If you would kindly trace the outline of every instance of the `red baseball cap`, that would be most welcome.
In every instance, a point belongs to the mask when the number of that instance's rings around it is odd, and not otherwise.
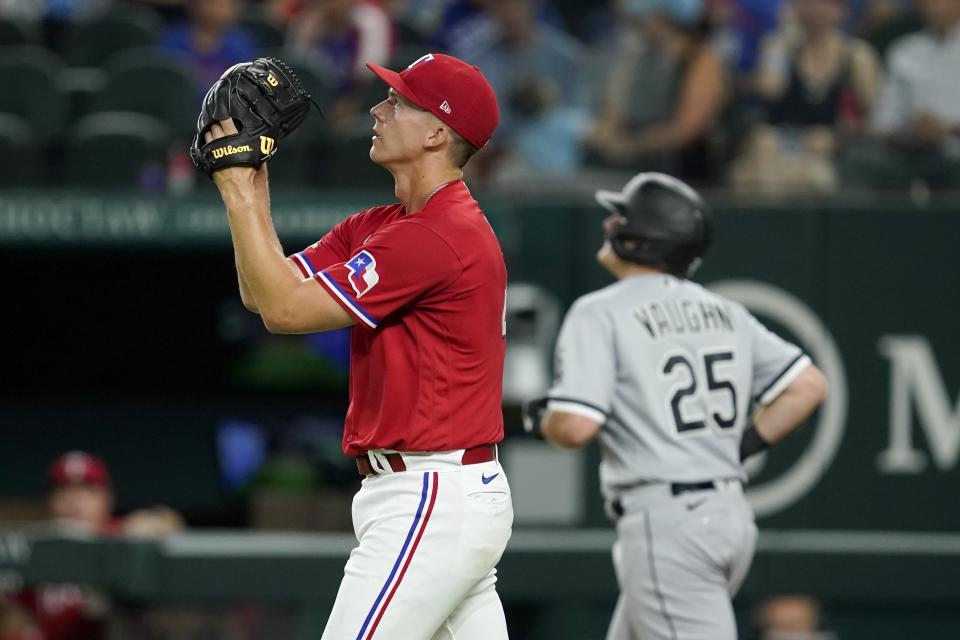
[[[478,68],[451,56],[432,52],[423,56],[399,73],[371,63],[366,64],[376,75],[403,97],[415,105],[431,112],[477,149],[482,148],[490,138],[499,122],[499,109],[493,89]]]
[[[100,458],[81,451],[72,451],[62,455],[51,463],[48,472],[48,478],[51,488],[74,485],[90,485],[107,487],[111,485],[110,475],[106,465]]]

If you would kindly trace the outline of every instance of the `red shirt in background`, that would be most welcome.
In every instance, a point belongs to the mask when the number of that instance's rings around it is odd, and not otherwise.
[[[72,584],[46,584],[19,592],[12,598],[15,602],[29,612],[40,631],[42,640],[99,640],[103,637],[104,625],[107,607],[104,597],[88,587]]]

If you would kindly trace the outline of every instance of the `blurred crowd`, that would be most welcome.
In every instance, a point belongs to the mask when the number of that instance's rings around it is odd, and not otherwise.
[[[370,108],[385,94],[364,62],[402,68],[429,51],[447,51],[480,67],[498,93],[503,119],[494,139],[473,164],[474,180],[497,184],[569,177],[591,170],[662,170],[702,185],[727,186],[741,193],[830,194],[841,188],[956,188],[960,177],[960,0],[361,0],[0,0],[0,66],[24,74],[21,86],[0,96],[0,141],[18,152],[0,181],[7,185],[139,186],[148,190],[189,191],[197,180],[184,153],[203,91],[231,64],[266,54],[287,58],[322,104],[326,115],[289,140],[275,160],[280,181],[319,186],[361,186],[384,177],[368,167]],[[129,162],[117,168],[117,148]]]

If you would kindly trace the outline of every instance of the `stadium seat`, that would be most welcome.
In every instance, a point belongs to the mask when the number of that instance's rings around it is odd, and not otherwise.
[[[0,112],[13,114],[22,118],[28,123],[39,140],[47,143],[62,132],[66,114],[66,100],[57,83],[57,77],[62,69],[62,63],[57,56],[39,46],[4,47],[0,60],[0,77],[23,80],[15,83],[15,90],[9,86],[0,92]]]
[[[241,26],[249,31],[253,36],[261,49],[270,48],[279,48],[283,47],[286,37],[283,28],[277,25],[265,17],[262,10],[258,8],[250,11],[247,14],[241,21]]]
[[[123,112],[105,112],[92,114],[81,119],[73,128],[67,140],[66,181],[70,186],[138,188],[145,181],[152,183],[162,182],[168,149],[171,140],[167,126],[155,117],[137,113]]]
[[[37,40],[35,31],[29,26],[19,21],[12,20],[7,18],[0,18],[0,47],[36,44]]]
[[[4,161],[0,162],[0,187],[11,187],[35,186],[41,183],[43,174],[41,159],[41,150],[29,124],[23,119],[15,115],[0,113],[0,146],[3,150]]]
[[[68,64],[75,67],[95,67],[103,64],[118,52],[134,48],[153,45],[161,24],[159,17],[149,9],[131,7],[114,10],[101,18],[89,22],[74,24],[65,36],[64,49],[64,56]]]
[[[142,48],[119,54],[107,63],[107,83],[93,101],[93,109],[99,111],[128,111],[141,113],[156,117],[166,123],[176,136],[192,137],[200,107],[197,88],[188,66],[176,57],[156,48]]]

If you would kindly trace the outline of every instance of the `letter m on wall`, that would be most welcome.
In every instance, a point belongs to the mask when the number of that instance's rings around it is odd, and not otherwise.
[[[942,471],[950,470],[956,465],[960,451],[960,398],[952,402],[940,372],[933,350],[925,337],[915,335],[882,337],[878,345],[879,352],[890,361],[889,440],[887,449],[881,452],[877,460],[878,468],[884,473],[918,473],[927,466],[927,458],[923,451],[914,448],[911,440],[913,409],[924,434],[936,467]]]

